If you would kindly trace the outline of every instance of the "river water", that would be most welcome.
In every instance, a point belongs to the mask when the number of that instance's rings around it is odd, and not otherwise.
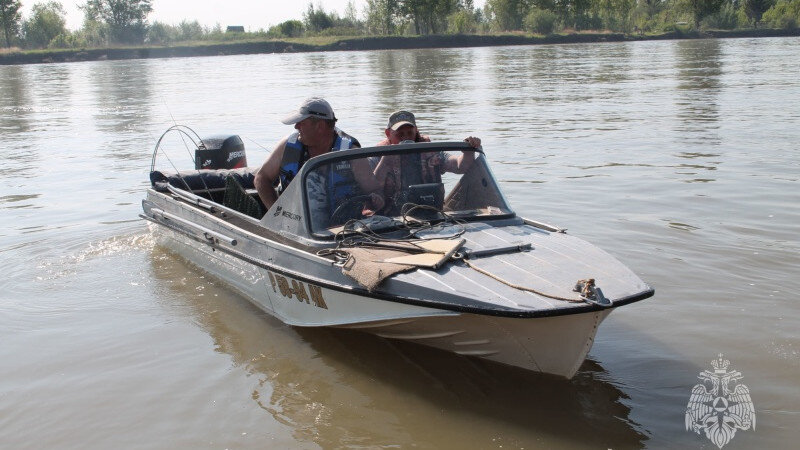
[[[0,180],[0,448],[439,448],[714,448],[710,441],[685,429],[684,412],[697,377],[720,352],[741,375],[752,396],[757,428],[738,432],[726,448],[795,448],[800,432],[800,315],[796,286],[800,269],[800,38],[774,38],[237,56],[182,59],[114,61],[0,67]],[[416,112],[421,130],[437,141],[479,135],[498,179],[517,214],[561,226],[612,253],[656,289],[656,297],[615,311],[601,327],[589,358],[572,381],[563,381],[357,333],[291,328],[264,314],[211,277],[155,245],[150,229],[138,218],[155,139],[173,123],[189,125],[202,135],[230,132],[243,136],[251,165],[259,165],[275,142],[291,130],[278,120],[309,95],[324,95],[334,105],[341,127],[368,145],[381,140],[387,114],[401,107]]]

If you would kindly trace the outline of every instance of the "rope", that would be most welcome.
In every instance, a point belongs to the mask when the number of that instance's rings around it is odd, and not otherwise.
[[[498,276],[476,266],[468,260],[464,259],[463,262],[469,267],[476,271],[496,280],[513,288],[524,291],[529,292],[548,298],[563,301],[574,303],[581,303],[585,302],[585,298],[570,298],[553,295],[542,292],[535,289],[513,283],[506,280]],[[578,283],[584,282],[585,287],[589,285],[588,280],[582,280]],[[591,285],[595,281],[591,278]]]
[[[420,242],[439,239],[455,239],[463,235],[466,231],[463,221],[454,218],[445,212],[429,206],[407,203],[403,206],[402,223],[396,227],[400,231],[405,231],[402,235],[391,238],[383,236],[372,230],[364,221],[357,219],[352,219],[346,222],[342,228],[334,237],[337,244],[335,248],[329,249],[323,249],[317,252],[317,256],[334,256],[337,260],[349,255],[345,249],[355,247],[391,248],[402,251],[415,252],[424,253],[428,251],[417,244]],[[429,221],[422,221],[408,216],[414,209],[431,209],[442,215],[444,219],[440,224],[434,224]],[[419,237],[418,233],[428,230],[433,230],[437,227],[442,227],[453,224],[460,228],[449,236],[441,236]],[[403,243],[410,247],[403,248],[392,243]],[[360,225],[360,229],[355,228]]]
[[[401,237],[389,238],[380,235],[358,219],[349,220],[335,236],[336,247],[331,249],[324,249],[317,252],[319,256],[334,256],[338,264],[345,264],[351,255],[346,251],[346,247],[370,247],[397,248],[393,243],[401,242],[416,248],[416,242],[432,239],[452,239],[462,236],[466,231],[463,221],[458,220],[438,209],[424,205],[417,205],[407,203],[403,205],[401,215],[403,222],[398,228],[407,230],[407,234]],[[595,297],[595,290],[594,279],[579,280],[576,285],[574,291],[580,293],[581,297],[577,298],[569,298],[545,293],[535,289],[513,283],[485,270],[478,267],[465,258],[454,256],[453,259],[461,259],[466,265],[474,270],[511,287],[520,290],[533,293],[546,298],[574,303],[592,302]],[[428,221],[422,221],[407,216],[415,209],[431,209],[441,214],[445,220],[439,225],[452,224],[460,226],[460,230],[452,235],[445,238],[438,237],[422,238],[416,236],[419,232],[432,229],[437,226]],[[362,229],[355,229],[358,224],[362,224]],[[420,247],[420,252],[427,251]],[[405,251],[413,252],[412,248]]]

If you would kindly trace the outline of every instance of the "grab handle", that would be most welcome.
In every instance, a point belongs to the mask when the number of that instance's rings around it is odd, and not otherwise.
[[[212,243],[219,242],[224,242],[232,246],[236,246],[238,243],[237,239],[225,235],[202,226],[189,221],[180,217],[164,211],[158,208],[152,208],[150,211],[154,218],[159,215],[162,220],[169,220],[180,224],[188,228],[198,231],[203,237],[205,239]]]

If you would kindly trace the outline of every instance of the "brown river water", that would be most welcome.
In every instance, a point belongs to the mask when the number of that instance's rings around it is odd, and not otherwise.
[[[103,449],[420,448],[429,449],[716,448],[706,437],[686,430],[684,415],[698,375],[722,352],[750,390],[757,427],[738,431],[725,449],[795,448],[800,437],[800,254],[800,38],[768,38],[451,49],[320,53],[0,66],[0,272],[0,449]],[[354,332],[291,328],[263,313],[221,283],[159,247],[139,215],[155,140],[173,122],[190,126],[200,134],[235,133],[243,137],[251,166],[261,163],[276,141],[292,130],[278,121],[309,95],[323,95],[334,105],[341,127],[367,145],[381,140],[387,114],[401,108],[416,112],[421,130],[437,141],[479,135],[496,177],[518,215],[562,226],[616,256],[656,289],[656,297],[615,311],[601,327],[589,357],[574,379],[565,381]]]

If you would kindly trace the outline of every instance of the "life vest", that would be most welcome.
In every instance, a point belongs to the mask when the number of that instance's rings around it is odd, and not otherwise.
[[[296,131],[289,136],[286,143],[279,171],[279,176],[276,182],[278,194],[280,195],[297,174],[302,166],[309,158],[308,150],[306,146],[299,141],[299,132]],[[352,148],[357,142],[351,137],[337,128],[336,130],[336,138],[332,146],[331,151],[337,151]]]
[[[349,161],[339,161],[327,166],[326,183],[326,193],[328,197],[328,211],[330,215],[339,204],[348,198],[358,194],[356,181]],[[295,132],[287,139],[279,173],[278,195],[283,192],[309,158],[308,149],[298,139],[299,133]],[[346,150],[358,145],[358,141],[336,128],[336,138],[332,144],[331,151]]]
[[[334,163],[328,166],[327,183],[327,191],[329,198],[328,205],[329,215],[332,215],[338,205],[350,198],[360,194],[351,165],[350,161],[342,160]],[[359,211],[362,208],[358,205],[355,205]]]

